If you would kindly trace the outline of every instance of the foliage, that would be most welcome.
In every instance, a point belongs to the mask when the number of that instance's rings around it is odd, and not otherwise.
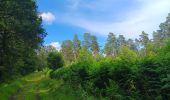
[[[0,21],[0,68],[0,81],[3,81],[8,80],[14,78],[19,75],[24,75],[33,72],[36,68],[36,51],[40,45],[41,45],[46,34],[43,28],[42,27],[42,21],[38,14],[36,3],[34,0],[26,0],[22,1],[16,0],[1,0],[0,5],[0,12],[1,10],[0,16],[1,20]]]
[[[91,49],[94,56],[97,56],[99,52],[99,46],[97,42],[97,38],[95,36],[91,36],[91,43],[92,41],[91,45]]]
[[[78,58],[81,47],[81,41],[79,40],[77,35],[75,35],[73,41],[73,47],[74,57],[77,59]]]
[[[22,81],[21,80],[17,80],[11,83],[8,83],[0,84],[0,98],[3,100],[8,100],[10,98],[11,94],[13,94],[19,90],[20,87],[21,89],[22,85]]]
[[[145,48],[145,55],[142,56],[138,54],[127,46],[122,46],[116,58],[100,57],[97,58],[93,56],[90,52],[84,49],[80,50],[80,53],[78,59],[64,68],[57,70],[52,73],[51,74],[54,79],[63,79],[65,83],[67,83],[74,88],[80,86],[87,94],[95,96],[101,96],[104,98],[111,99],[126,100],[124,99],[133,100],[153,99],[160,100],[164,100],[169,99],[169,85],[169,57],[170,59],[169,52],[169,40],[166,45],[160,49],[158,48],[157,50],[152,48],[154,44],[147,44]]]
[[[53,52],[49,53],[49,54],[47,58],[49,68],[53,69],[54,70],[60,68],[64,66],[64,63],[61,53],[57,52]]]
[[[74,49],[73,42],[70,40],[67,40],[63,41],[63,42],[61,46],[61,51],[65,62],[67,63],[71,63],[74,59],[74,51],[73,47]]]
[[[8,94],[13,94],[22,88],[20,95],[27,95],[26,99],[35,99],[34,93],[38,93],[46,99],[70,99],[74,100],[89,99],[93,100],[97,99],[122,100],[170,100],[170,22],[170,13],[165,22],[160,24],[160,29],[153,33],[153,40],[149,39],[148,34],[143,31],[139,38],[134,40],[130,39],[126,39],[123,35],[116,36],[114,33],[110,32],[102,52],[97,41],[97,37],[93,36],[89,33],[84,33],[84,38],[81,42],[76,34],[73,40],[64,40],[61,46],[61,51],[57,51],[53,46],[42,46],[43,40],[46,35],[45,31],[42,27],[42,20],[37,10],[36,1],[32,0],[1,0],[0,3],[0,76],[0,82],[6,81],[6,83],[0,84],[0,99],[10,99]],[[36,70],[43,72],[36,72],[26,77],[21,80],[17,80],[12,83],[7,83],[8,80],[14,79],[20,76],[28,74]],[[46,93],[41,93],[45,88]],[[49,66],[50,70],[45,67]],[[63,95],[67,93],[67,96]]]
[[[106,55],[106,56],[110,57],[114,57],[115,56],[116,48],[116,43],[115,45],[116,41],[116,36],[112,33],[110,32],[107,39],[107,43],[106,43],[104,48],[104,52]]]

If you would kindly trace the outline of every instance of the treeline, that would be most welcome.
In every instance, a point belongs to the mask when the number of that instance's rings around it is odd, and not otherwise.
[[[36,69],[37,57],[37,51],[40,45],[41,45],[46,34],[43,28],[42,27],[42,21],[38,14],[37,8],[35,0],[0,0],[0,82],[9,80],[21,75],[25,75],[32,72]]]
[[[83,41],[79,40],[76,34],[73,40],[69,40],[63,41],[60,51],[56,51],[54,47],[50,46],[42,46],[43,40],[46,35],[45,31],[42,27],[42,21],[38,13],[36,3],[34,0],[1,0],[0,3],[0,82],[9,81],[7,80],[13,79],[19,76],[28,74],[36,70],[41,70],[47,67],[51,69],[50,77],[56,79],[60,79],[64,80],[64,83],[67,84],[73,88],[82,90],[82,99],[86,99],[91,96],[95,97],[95,99],[127,100],[170,100],[170,28],[170,13],[165,22],[160,24],[160,30],[153,32],[153,39],[149,39],[148,34],[143,31],[139,38],[134,40],[130,39],[127,39],[122,35],[117,36],[113,33],[109,33],[104,49],[101,49],[97,41],[97,38],[89,33],[85,33]]]
[[[51,73],[51,78],[58,79],[62,79],[73,88],[77,89],[81,89],[83,91],[83,98],[87,99],[91,96],[93,96],[97,99],[123,100],[166,100],[170,99],[170,37],[170,13],[165,22],[160,25],[160,30],[153,32],[153,39],[149,39],[148,34],[143,31],[139,38],[134,40],[130,39],[126,39],[123,35],[116,36],[112,33],[109,33],[106,43],[103,50],[101,50],[96,37],[88,33],[85,33],[83,41],[80,41],[76,35],[73,40],[67,40],[63,42],[61,47],[61,51],[53,53],[47,54],[47,64],[50,65],[53,70]]]
[[[85,50],[93,54],[94,57],[98,55],[100,55],[113,58],[117,57],[120,54],[122,47],[126,47],[138,54],[138,55],[143,56],[149,51],[156,51],[153,49],[159,48],[165,44],[165,41],[169,39],[170,37],[169,29],[170,25],[170,14],[169,14],[165,22],[160,24],[160,29],[155,32],[154,30],[153,34],[153,38],[149,40],[149,36],[146,32],[142,31],[142,33],[138,36],[140,37],[133,40],[134,39],[127,39],[122,35],[116,36],[114,33],[110,32],[107,39],[105,46],[101,49],[100,45],[98,44],[96,36],[92,35],[89,33],[84,33],[83,40],[79,40],[77,35],[74,36],[73,40],[64,40],[61,46],[61,51],[64,57],[65,61],[65,62],[69,63],[74,62],[74,60],[78,57],[79,53],[81,50]],[[148,50],[148,49],[152,49],[153,50]]]

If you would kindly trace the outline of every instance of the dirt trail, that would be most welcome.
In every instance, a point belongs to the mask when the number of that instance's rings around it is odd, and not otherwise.
[[[38,73],[37,74],[31,75],[23,79],[24,81],[23,86],[19,89],[12,95],[10,97],[8,100],[41,100],[41,98],[39,94],[39,90],[40,91],[38,87],[40,82],[46,77],[42,77],[42,75]]]

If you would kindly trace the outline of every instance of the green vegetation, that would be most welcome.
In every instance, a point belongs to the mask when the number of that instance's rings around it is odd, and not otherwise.
[[[36,69],[37,60],[37,56],[36,51],[42,43],[44,38],[47,35],[42,27],[42,21],[38,14],[36,3],[34,0],[26,0],[22,1],[18,0],[1,0],[0,3],[0,82],[8,81],[8,80],[16,78],[17,76],[24,75],[28,74],[35,71]]]
[[[63,41],[60,52],[51,46],[43,46],[43,40],[46,35],[45,31],[42,27],[42,20],[38,13],[36,3],[34,0],[1,0],[0,3],[0,73],[0,100],[23,100],[29,100],[78,100],[146,100],[170,100],[170,13],[165,22],[160,24],[160,30],[153,32],[153,39],[149,38],[147,33],[143,31],[139,38],[140,39],[127,39],[122,35],[117,36],[111,32],[109,34],[104,48],[101,48],[97,41],[97,37],[92,35],[89,33],[84,33],[84,37],[81,41],[76,34],[73,40],[67,40]]]
[[[50,78],[49,79],[48,73],[51,71],[47,69],[40,72],[36,72],[21,78],[16,81],[3,84],[0,85],[0,92],[1,92],[0,96],[1,100],[24,100],[46,100],[67,100],[69,97],[69,100],[76,100],[86,98],[95,98],[93,97],[85,97],[83,90],[80,88],[74,88],[69,86],[71,85],[63,83],[63,80],[54,80]],[[67,97],[66,95],[67,93]]]
[[[62,50],[63,55],[68,54],[66,57],[72,57],[72,59],[63,59],[66,63],[65,67],[60,68],[50,73],[50,77],[53,79],[60,79],[74,88],[77,87],[81,87],[85,94],[89,96],[89,95],[97,97],[100,97],[100,99],[105,99],[128,100],[145,100],[143,99],[152,100],[165,100],[170,99],[170,93],[169,74],[170,70],[169,68],[170,54],[169,56],[170,50],[170,38],[169,36],[170,32],[169,17],[167,17],[167,22],[160,24],[166,24],[159,28],[161,29],[153,34],[162,35],[163,40],[157,40],[158,36],[154,36],[152,40],[148,38],[148,34],[143,31],[139,38],[134,41],[131,39],[126,39],[122,34],[117,37],[113,33],[109,33],[108,38],[106,44],[104,48],[104,53],[99,50],[99,46],[97,42],[97,38],[89,34],[91,33],[84,33],[84,39],[82,42],[82,47],[80,46],[75,58],[71,55],[75,55],[73,47],[71,40],[67,40],[67,48],[64,46],[62,46]],[[160,45],[155,44],[159,41]],[[63,45],[65,45],[66,42],[63,42]]]
[[[16,93],[19,89],[20,87],[21,89],[22,85],[21,82],[22,84],[21,80],[15,80],[17,81],[13,81],[12,83],[5,83],[0,85],[0,96],[1,100],[7,100],[11,95]]]
[[[51,69],[55,70],[64,66],[64,62],[61,54],[57,52],[50,52],[47,58],[48,65]]]

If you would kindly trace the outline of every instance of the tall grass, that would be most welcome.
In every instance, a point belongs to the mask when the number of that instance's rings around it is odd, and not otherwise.
[[[18,90],[19,89],[23,86],[22,85],[23,81],[21,80],[15,80],[17,81],[13,81],[12,83],[6,83],[0,84],[0,99],[3,100],[7,100],[13,95],[11,94],[15,94]]]

